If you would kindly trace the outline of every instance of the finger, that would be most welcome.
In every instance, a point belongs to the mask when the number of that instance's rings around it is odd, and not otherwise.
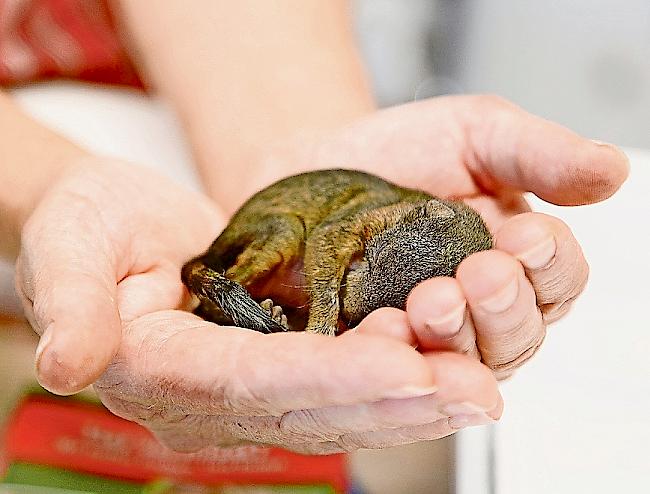
[[[453,428],[449,425],[449,421],[445,418],[428,424],[372,432],[344,434],[334,443],[339,445],[342,450],[346,452],[352,452],[362,448],[365,449],[382,449],[424,441],[441,439],[458,431],[458,429]],[[474,425],[479,425],[492,422],[488,420]]]
[[[406,309],[409,323],[417,337],[419,350],[446,350],[469,355],[481,359],[476,346],[476,337],[472,320],[470,316],[465,298],[459,284],[455,279],[447,277],[437,277],[423,282],[416,286],[408,297]]]
[[[171,308],[177,308],[183,306],[187,293],[180,279],[180,269],[174,265],[155,266],[147,272],[129,275],[118,284],[117,291],[117,301],[122,322],[127,323],[145,314]]]
[[[413,347],[417,346],[416,338],[409,324],[406,312],[395,308],[386,307],[375,310],[365,317],[354,329],[343,334],[342,337],[348,337],[357,334],[366,334],[370,336],[382,336],[403,342]]]
[[[337,441],[343,434],[369,432],[425,424],[451,417],[458,417],[462,420],[471,415],[476,421],[480,416],[485,423],[500,417],[502,402],[494,376],[489,369],[475,360],[455,353],[447,352],[426,355],[427,360],[438,386],[438,391],[426,396],[407,399],[391,399],[349,406],[340,406],[292,411],[284,415],[280,423],[280,430],[286,434],[290,441],[300,438],[306,441]]]
[[[19,291],[23,296],[35,329],[42,336],[36,354],[37,377],[42,386],[56,394],[71,394],[81,390],[99,377],[115,354],[120,341],[121,329],[116,302],[115,270],[114,261],[108,253],[104,237],[90,218],[77,217],[71,218],[62,215],[51,222],[41,221],[42,228],[28,223],[24,230],[18,277]]]
[[[483,362],[495,371],[499,377],[505,377],[533,355],[542,342],[545,335],[545,326],[540,312],[536,304],[535,292],[518,261],[506,253],[491,249],[471,255],[460,264],[456,277],[468,302],[476,332],[477,345],[482,357]]]
[[[468,163],[480,185],[490,190],[498,190],[505,186],[519,190],[530,191],[546,201],[560,205],[577,205],[598,202],[610,197],[628,177],[629,163],[624,153],[615,146],[588,140],[561,126],[525,112],[520,108],[500,98],[487,96],[476,96],[464,99],[465,117],[467,124],[468,147],[472,150]]]
[[[566,224],[554,217],[539,213],[529,213],[516,216],[508,221],[498,232],[495,243],[496,248],[508,253],[520,260],[526,271],[526,275],[534,287],[537,297],[537,302],[547,323],[555,321],[567,312],[573,300],[583,291],[587,281],[589,269],[579,244]]]
[[[339,444],[344,451],[353,451],[360,448],[375,449],[380,449],[408,444],[428,440],[436,440],[447,436],[467,427],[486,425],[493,423],[500,418],[503,410],[503,403],[502,399],[496,409],[486,414],[478,413],[464,414],[446,418],[442,418],[430,423],[419,425],[402,427],[394,429],[387,429],[371,432],[345,434],[336,441],[327,444]]]
[[[410,427],[443,420],[445,435],[454,429],[491,422],[500,417],[503,405],[494,377],[486,367],[473,360],[451,353],[444,353],[427,356],[428,363],[440,384],[440,390],[424,397],[398,400],[392,399],[367,404],[296,411],[285,413],[282,417],[264,416],[242,416],[221,414],[216,416],[177,413],[161,423],[159,412],[144,405],[128,404],[132,418],[152,429],[156,435],[173,449],[188,451],[197,450],[210,445],[230,445],[243,442],[252,442],[268,444],[291,445],[291,449],[314,452],[332,451],[326,446],[334,444],[345,445],[340,439],[350,433],[359,437],[368,432],[403,429],[407,433]],[[393,436],[394,444],[400,444],[400,435],[398,431]],[[108,400],[107,404],[113,408],[116,402]]]
[[[374,401],[389,397],[422,396],[435,389],[432,373],[423,356],[406,344],[386,338],[360,334],[346,338],[333,338],[315,334],[299,333],[263,335],[253,331],[229,327],[219,327],[181,311],[162,311],[136,319],[127,327],[119,355],[98,384],[106,392],[116,392],[137,402],[144,402],[154,410],[161,406],[196,413],[199,409],[206,413],[226,413],[246,415],[280,415],[288,410]],[[386,372],[386,362],[391,362],[390,372]]]
[[[258,444],[277,445],[283,448],[305,454],[330,454],[364,448],[373,448],[394,446],[418,440],[438,439],[452,433],[461,428],[491,423],[500,418],[504,403],[498,395],[498,404],[491,411],[484,413],[466,403],[454,405],[454,410],[467,410],[467,414],[458,414],[448,417],[443,414],[432,414],[430,410],[425,411],[425,417],[437,417],[436,422],[407,426],[399,427],[395,424],[410,422],[405,421],[397,408],[390,411],[395,418],[388,428],[370,432],[359,432],[341,428],[344,433],[325,433],[326,424],[316,425],[317,434],[297,434],[285,431],[278,417],[222,416],[185,415],[163,423],[139,422],[151,429],[156,438],[171,449],[182,452],[194,452],[209,447],[216,446],[225,447],[246,444]],[[430,396],[416,400],[426,402]],[[346,408],[357,409],[358,405]],[[421,402],[418,407],[425,408]],[[402,400],[409,403],[414,400]],[[362,427],[355,429],[366,430]],[[407,405],[412,408],[413,404]]]

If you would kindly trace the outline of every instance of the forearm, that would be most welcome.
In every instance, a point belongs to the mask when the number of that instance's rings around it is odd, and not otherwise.
[[[355,45],[346,3],[341,0],[279,0],[274,2],[205,0],[191,2],[191,9],[181,2],[155,2],[151,0],[121,0],[122,17],[153,85],[172,101],[185,123],[202,176],[209,193],[229,209],[236,207],[249,193],[261,170],[260,155],[276,143],[285,142],[297,136],[317,134],[342,125],[372,110],[374,104]],[[286,172],[278,165],[275,171],[279,177]]]
[[[0,93],[0,257],[14,257],[18,251],[22,226],[46,190],[66,168],[77,162],[87,153],[69,141],[37,123],[26,115],[13,103],[8,95]]]

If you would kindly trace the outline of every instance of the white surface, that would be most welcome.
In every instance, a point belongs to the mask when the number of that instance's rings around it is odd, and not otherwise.
[[[494,474],[494,437],[495,425],[489,426],[468,428],[457,433],[455,437],[455,494],[494,494],[494,489],[496,484]]]
[[[497,494],[650,493],[650,325],[648,318],[650,305],[650,151],[629,150],[632,167],[631,177],[615,197],[599,205],[576,208],[558,208],[535,201],[535,208],[561,217],[571,226],[582,245],[591,267],[590,281],[587,290],[566,319],[550,327],[545,343],[536,357],[502,387],[506,406],[502,421],[497,425]]]

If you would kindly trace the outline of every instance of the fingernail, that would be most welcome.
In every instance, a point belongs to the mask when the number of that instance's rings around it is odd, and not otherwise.
[[[496,313],[503,312],[512,306],[518,296],[519,284],[518,278],[515,274],[508,283],[501,288],[493,295],[482,301],[478,304],[481,308],[489,312]]]
[[[448,423],[451,428],[456,429],[460,429],[471,426],[476,426],[489,424],[495,421],[483,413],[479,414],[462,414],[453,416],[448,419]]]
[[[424,387],[410,386],[406,386],[406,387],[386,393],[385,397],[389,399],[399,399],[414,398],[433,394],[439,390],[437,386]]]
[[[426,320],[424,324],[426,329],[435,337],[450,338],[459,332],[464,322],[466,310],[466,304],[464,301],[461,305],[439,318],[430,318]]]
[[[555,257],[557,247],[554,237],[550,236],[525,252],[516,255],[517,259],[521,261],[526,268],[535,270],[550,266]]]
[[[471,402],[465,401],[466,402],[450,403],[445,405],[441,408],[441,412],[448,416],[469,415],[480,414],[484,414],[490,410],[477,404]]]

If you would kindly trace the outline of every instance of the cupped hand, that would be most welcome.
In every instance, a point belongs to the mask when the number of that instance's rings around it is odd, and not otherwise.
[[[116,414],[146,426],[162,441],[177,451],[195,451],[207,446],[252,443],[275,445],[303,453],[326,454],[363,448],[380,448],[446,436],[463,427],[488,423],[501,416],[502,403],[493,374],[476,360],[451,352],[423,354],[413,349],[412,333],[406,332],[388,337],[376,331],[372,315],[356,330],[335,338],[310,333],[286,333],[266,335],[254,331],[232,327],[219,327],[183,311],[162,311],[136,318],[126,326],[118,354],[95,387],[104,404]],[[401,310],[384,309],[388,314],[379,314],[382,324],[405,315]]]
[[[224,223],[221,213],[202,195],[181,187],[149,170],[130,164],[99,158],[88,158],[69,167],[69,171],[58,181],[52,185],[23,228],[20,254],[17,262],[16,285],[30,323],[41,336],[36,356],[37,377],[44,387],[59,394],[74,393],[95,381],[104,371],[121,344],[123,324],[154,311],[179,307],[187,295],[180,281],[179,273],[182,263],[208,246]]]
[[[588,275],[588,266],[577,241],[566,224],[552,216],[531,212],[523,196],[523,192],[531,192],[549,203],[567,206],[588,204],[605,200],[615,192],[627,177],[628,165],[625,155],[616,147],[582,138],[565,128],[529,114],[509,102],[493,96],[454,96],[436,98],[380,111],[325,136],[297,140],[277,147],[265,157],[266,172],[259,175],[254,187],[262,187],[275,179],[273,170],[284,166],[286,175],[311,169],[340,167],[366,170],[404,186],[422,189],[441,197],[462,199],[481,213],[495,237],[494,249],[472,255],[460,265],[455,278],[437,278],[424,282],[413,291],[407,304],[408,326],[415,332],[420,349],[459,351],[478,357],[500,377],[506,377],[533,355],[544,339],[547,325],[563,316],[584,288]],[[378,321],[378,326],[388,334],[396,329]]]
[[[83,161],[52,187],[24,227],[17,271],[17,287],[30,322],[41,336],[36,358],[37,376],[45,388],[60,394],[74,393],[92,382],[102,401],[116,414],[145,425],[172,448],[188,451],[211,445],[247,442],[274,444],[301,452],[328,453],[365,447],[382,447],[445,436],[463,427],[490,422],[501,415],[502,403],[493,375],[475,360],[452,353],[423,355],[412,348],[411,334],[387,338],[367,324],[366,334],[354,333],[335,339],[313,334],[263,335],[243,328],[220,327],[174,308],[184,306],[186,294],[179,277],[182,263],[207,247],[225,221],[204,196],[188,191],[145,169],[129,164],[96,159]]]

